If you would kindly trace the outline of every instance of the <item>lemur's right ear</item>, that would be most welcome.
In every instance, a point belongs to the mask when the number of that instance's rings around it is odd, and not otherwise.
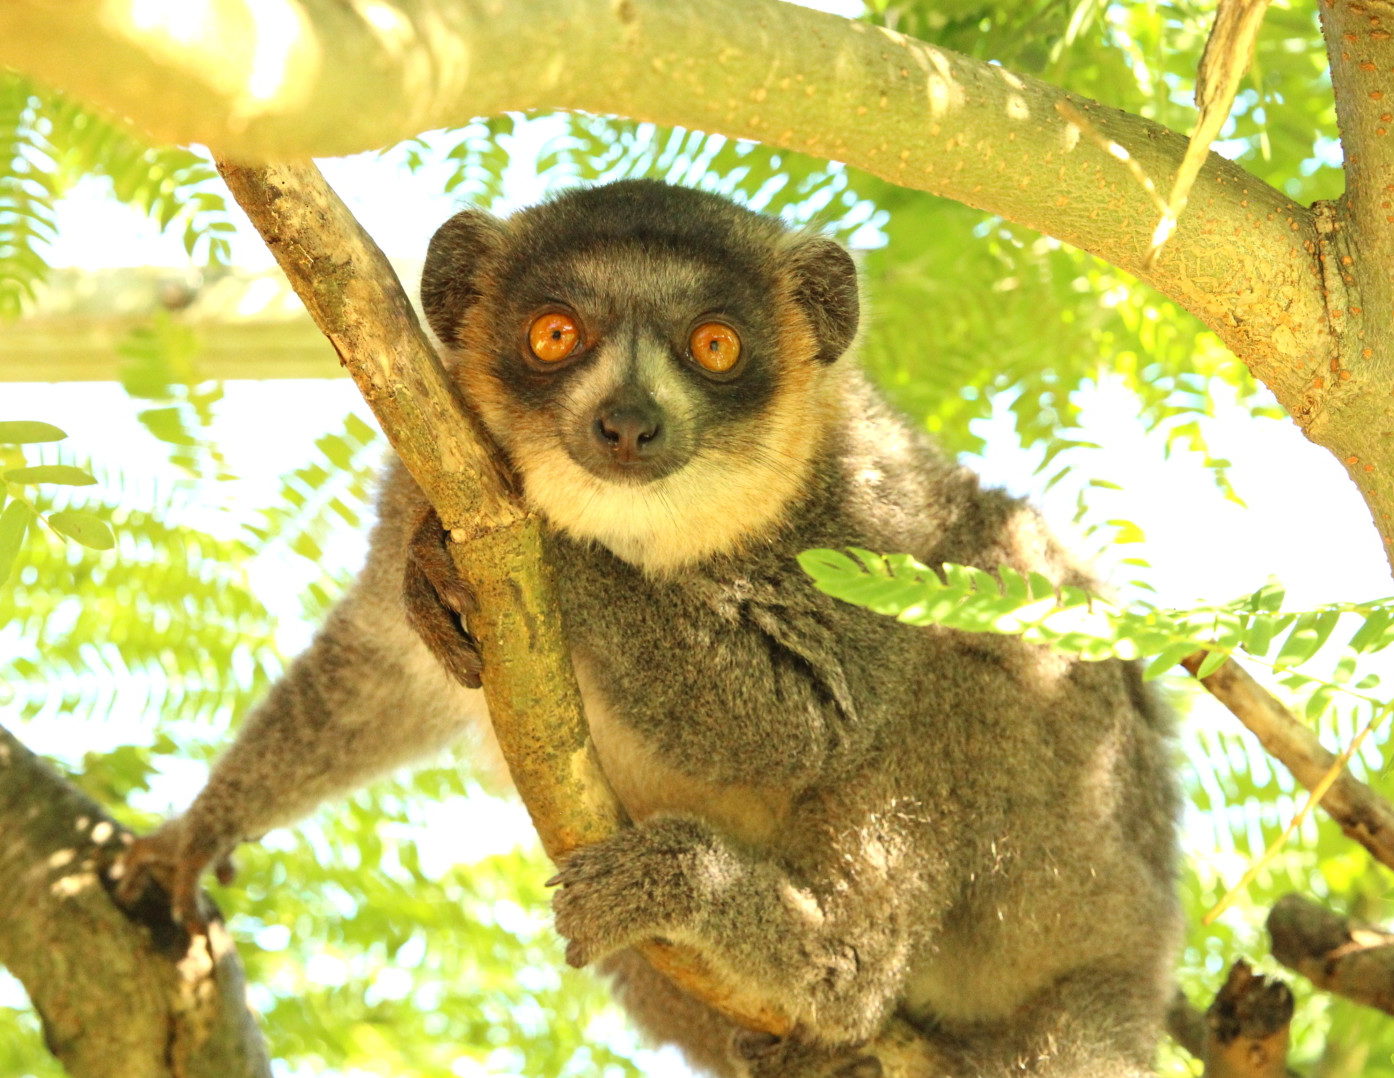
[[[837,242],[822,236],[801,240],[791,253],[795,284],[795,297],[810,321],[818,342],[818,360],[831,364],[847,351],[856,334],[860,313],[858,281],[855,265],[849,253]]]
[[[428,322],[442,343],[451,348],[458,346],[458,329],[467,309],[480,297],[479,276],[481,266],[498,246],[503,236],[503,228],[499,221],[483,211],[468,209],[454,215],[437,230],[429,244],[421,280],[421,303]]]

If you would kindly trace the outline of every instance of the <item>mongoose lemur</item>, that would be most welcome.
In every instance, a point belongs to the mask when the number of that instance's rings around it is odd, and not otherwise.
[[[848,357],[860,311],[854,262],[840,246],[709,194],[641,180],[571,191],[502,221],[470,209],[445,222],[429,245],[422,302],[459,390],[497,441],[543,521],[593,744],[633,826],[570,857],[561,868],[554,912],[572,964],[599,964],[640,1027],[714,1075],[868,1074],[865,1044],[893,1011],[912,1020],[959,1062],[952,1078],[1148,1076],[1167,1001],[1180,915],[1174,894],[1176,798],[1168,766],[1168,721],[1129,662],[1083,662],[1010,637],[909,626],[821,595],[794,560],[806,548],[855,546],[942,562],[1043,573],[1058,584],[1090,585],[1029,509],[943,457],[887,406]],[[477,661],[457,615],[463,605],[432,513],[400,465],[388,468],[366,567],[313,642],[251,715],[190,809],[139,844],[132,862],[164,872],[186,903],[201,872],[242,841],[300,817],[323,799],[445,745],[484,711]],[[657,976],[628,948],[655,935],[696,947],[722,976],[778,1001],[799,1023],[791,1038],[749,1037]]]

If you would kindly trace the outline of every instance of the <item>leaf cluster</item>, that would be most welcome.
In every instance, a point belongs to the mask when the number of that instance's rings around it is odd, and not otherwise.
[[[116,199],[150,216],[162,230],[178,228],[187,254],[209,266],[225,265],[229,254],[228,236],[235,230],[214,168],[207,158],[184,148],[152,146],[131,132],[58,93],[40,89],[15,72],[0,69],[0,320],[17,316],[25,304],[34,299],[49,270],[44,251],[56,233],[57,202],[84,178],[106,183]]]
[[[29,530],[41,522],[55,533],[94,550],[108,550],[115,544],[110,529],[101,516],[85,508],[51,508],[51,500],[44,496],[50,486],[70,487],[93,484],[97,480],[84,469],[67,464],[25,464],[16,447],[30,444],[61,441],[67,434],[53,425],[38,421],[11,420],[0,422],[0,588],[8,581]]]
[[[820,591],[912,625],[1011,635],[1092,661],[1149,659],[1143,676],[1154,679],[1196,653],[1206,653],[1197,673],[1202,678],[1239,653],[1288,674],[1288,687],[1320,686],[1308,701],[1309,714],[1317,714],[1337,688],[1363,693],[1380,687],[1380,675],[1370,673],[1352,683],[1360,656],[1378,653],[1394,641],[1394,597],[1361,602],[1333,603],[1308,611],[1284,611],[1285,590],[1273,583],[1237,600],[1183,609],[1159,608],[1142,601],[1124,605],[1071,584],[1056,584],[1038,571],[1025,575],[1004,564],[993,572],[948,562],[933,569],[906,554],[883,555],[856,547],[846,551],[819,549],[803,552],[799,561]],[[1316,656],[1343,624],[1345,637],[1340,660],[1327,678],[1319,679],[1293,670]],[[1369,695],[1368,701],[1383,707],[1383,700]]]

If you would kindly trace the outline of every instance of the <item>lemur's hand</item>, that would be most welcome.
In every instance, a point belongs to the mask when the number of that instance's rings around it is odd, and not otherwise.
[[[135,838],[115,862],[110,873],[117,901],[127,908],[136,905],[153,882],[168,895],[171,918],[193,935],[206,931],[209,917],[200,895],[199,884],[204,872],[211,866],[220,883],[229,884],[236,874],[230,855],[231,844],[212,838],[208,832],[201,832],[183,816],[169,821],[153,833]]]
[[[691,927],[696,915],[705,829],[699,823],[679,817],[656,817],[623,829],[602,841],[581,847],[567,855],[549,884],[559,886],[552,899],[557,931],[567,939],[566,961],[577,968],[644,940],[680,932]]]
[[[482,659],[477,643],[465,627],[465,621],[476,609],[473,594],[454,566],[446,545],[446,534],[434,509],[428,509],[423,515],[410,540],[403,582],[403,596],[408,621],[449,673],[464,686],[475,689],[481,686]]]

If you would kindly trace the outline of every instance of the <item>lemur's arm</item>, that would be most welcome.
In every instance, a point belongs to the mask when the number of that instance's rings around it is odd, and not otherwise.
[[[198,924],[196,893],[203,870],[225,858],[237,844],[306,815],[323,800],[362,785],[378,775],[443,748],[485,710],[482,693],[456,683],[470,674],[447,675],[408,620],[402,597],[409,531],[424,510],[400,467],[392,469],[380,503],[381,520],[372,538],[367,564],[349,594],[335,608],[314,639],[246,719],[232,745],[215,764],[208,781],[189,808],[150,835],[136,840],[118,868],[123,896],[133,899],[146,872],[156,875],[169,888],[176,918]]]

